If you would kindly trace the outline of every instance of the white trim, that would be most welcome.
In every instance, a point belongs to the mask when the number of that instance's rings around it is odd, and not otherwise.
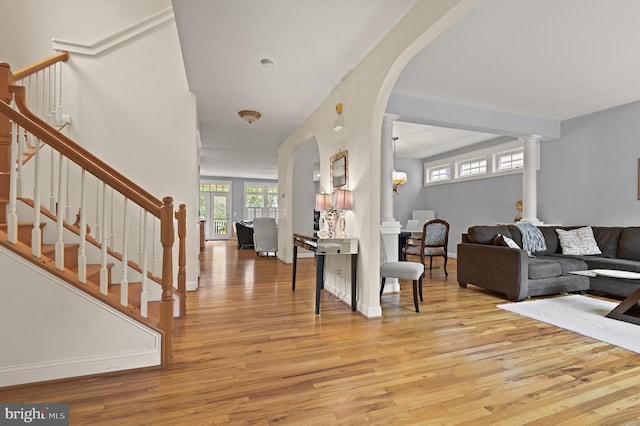
[[[173,7],[169,7],[150,16],[134,23],[109,35],[88,44],[60,39],[52,38],[53,49],[59,51],[66,51],[70,53],[92,56],[96,56],[137,36],[174,19]]]

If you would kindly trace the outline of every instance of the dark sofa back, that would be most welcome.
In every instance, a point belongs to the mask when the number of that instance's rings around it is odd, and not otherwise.
[[[592,226],[594,237],[603,257],[614,258],[621,258],[633,260],[640,260],[640,227],[604,227]],[[498,233],[512,238],[518,245],[522,247],[522,238],[518,227],[514,225],[479,225],[469,227],[467,237],[469,242],[483,244],[493,244],[493,239]],[[539,226],[544,237],[547,249],[545,254],[562,254],[556,229],[569,230],[577,229],[583,226]]]

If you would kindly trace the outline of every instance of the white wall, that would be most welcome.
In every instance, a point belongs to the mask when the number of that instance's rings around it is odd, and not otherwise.
[[[415,54],[465,14],[475,5],[476,1],[446,1],[442,0],[417,3],[391,32],[363,60],[301,126],[289,136],[279,149],[279,189],[283,197],[279,212],[279,256],[287,262],[292,261],[292,246],[293,218],[289,216],[295,197],[292,180],[296,148],[311,137],[315,137],[319,146],[321,178],[320,190],[329,191],[329,157],[346,148],[349,152],[349,185],[353,198],[353,210],[347,214],[347,234],[358,238],[360,250],[358,269],[358,310],[368,317],[377,317],[382,315],[378,294],[379,287],[380,229],[380,144],[383,115],[391,90],[401,71]],[[332,126],[335,116],[335,105],[339,102],[343,103],[344,129],[336,133]],[[329,260],[327,267],[329,286],[335,277]],[[347,302],[349,297],[340,295]]]
[[[313,222],[315,202],[314,164],[319,162],[317,142],[313,139],[311,139],[300,146],[296,154],[295,164],[293,172],[293,193],[296,194],[292,207],[293,232],[309,236],[313,235]]]
[[[3,275],[2,282],[3,302],[0,311],[0,334],[3,344],[0,353],[0,387],[18,384],[156,365],[160,363],[160,334],[140,325],[64,282],[38,269],[34,269],[27,261],[0,247],[0,269]]]

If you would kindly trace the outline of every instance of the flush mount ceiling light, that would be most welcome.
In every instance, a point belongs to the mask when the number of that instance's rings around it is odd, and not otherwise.
[[[261,115],[262,114],[257,111],[249,110],[243,110],[238,112],[239,116],[250,124],[260,119]]]

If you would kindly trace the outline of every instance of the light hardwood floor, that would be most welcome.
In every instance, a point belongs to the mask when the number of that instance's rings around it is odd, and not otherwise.
[[[314,315],[314,259],[299,260],[297,290],[291,291],[291,267],[273,258],[257,257],[251,249],[238,250],[233,242],[207,242],[199,291],[188,293],[188,316],[175,324],[174,363],[166,369],[157,368],[0,389],[1,403],[70,403],[71,425],[201,425],[216,424],[385,425],[392,424],[461,425],[640,425],[640,355],[495,308],[506,300],[473,286],[462,290],[456,283],[455,260],[450,260],[448,279],[438,268],[424,281],[425,299],[418,315],[413,308],[410,282],[402,282],[402,293],[382,296],[384,318],[367,320],[325,292],[320,316]]]

